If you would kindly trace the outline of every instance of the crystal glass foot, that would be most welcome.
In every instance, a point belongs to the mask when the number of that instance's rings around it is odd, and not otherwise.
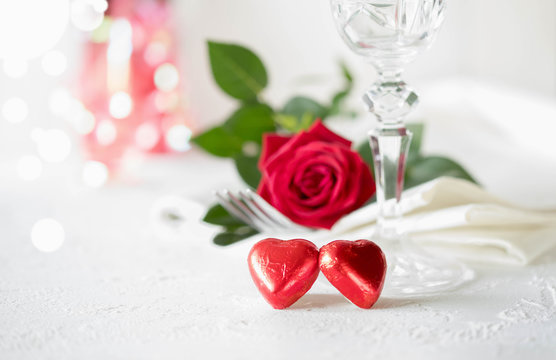
[[[455,261],[437,258],[425,252],[402,235],[397,226],[401,217],[400,205],[406,162],[412,134],[404,126],[405,117],[418,105],[418,95],[404,83],[401,76],[405,65],[409,63],[423,50],[430,46],[443,20],[444,0],[331,0],[332,11],[339,34],[351,50],[372,64],[378,73],[378,79],[362,97],[367,107],[378,121],[378,126],[368,134],[375,166],[375,176],[379,214],[376,233],[373,239],[383,247],[388,261],[389,270],[385,285],[385,295],[420,296],[448,291],[468,281],[473,273],[463,265]]]
[[[466,266],[454,259],[440,257],[429,254],[423,249],[406,238],[396,241],[375,239],[381,246],[385,252],[387,258],[388,270],[383,295],[387,297],[418,297],[442,294],[457,288],[474,278],[474,272]]]

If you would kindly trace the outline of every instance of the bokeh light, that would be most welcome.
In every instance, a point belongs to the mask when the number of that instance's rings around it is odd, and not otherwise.
[[[30,133],[30,138],[35,142],[39,142],[43,135],[44,135],[45,131],[44,129],[37,127],[36,127],[32,129]]]
[[[110,98],[109,111],[112,116],[117,119],[122,119],[126,117],[131,113],[133,106],[133,102],[129,94],[122,91],[117,92]]]
[[[173,150],[180,152],[186,151],[190,149],[190,141],[192,134],[190,129],[184,125],[174,125],[168,130],[166,134],[165,139],[167,146]]]
[[[78,134],[85,135],[89,134],[94,130],[96,122],[94,114],[85,107],[82,102],[72,97],[72,96],[68,90],[64,88],[56,88],[51,94],[49,100],[49,106],[52,113],[62,117],[69,123]]]
[[[130,22],[125,19],[117,19],[112,24],[110,28],[109,43],[107,54],[107,59],[110,64],[125,64],[129,59],[133,51],[132,34],[132,27]]]
[[[255,142],[251,141],[247,141],[243,144],[242,149],[242,153],[247,156],[250,157],[255,157],[260,151],[260,145]]]
[[[15,123],[19,123],[23,121],[27,118],[28,114],[28,107],[25,101],[18,97],[12,97],[5,102],[2,107],[2,114],[5,119],[10,122]]]
[[[54,115],[63,116],[67,115],[70,111],[72,104],[73,99],[69,91],[65,88],[57,88],[50,94],[49,101],[49,106],[50,110]]]
[[[108,8],[108,1],[106,0],[94,0],[93,3],[93,7],[97,12],[101,12],[101,13],[105,12]]]
[[[160,132],[154,124],[150,123],[145,123],[140,125],[137,129],[135,133],[135,141],[138,147],[144,150],[150,150],[155,147],[158,142],[160,138]]]
[[[107,146],[111,144],[116,140],[117,134],[117,130],[113,122],[109,120],[102,120],[98,125],[95,132],[95,135],[98,143],[103,146]]]
[[[44,71],[47,75],[54,76],[58,76],[64,73],[66,69],[67,65],[67,59],[65,55],[61,52],[56,50],[53,50],[48,52],[43,56],[42,61],[42,67]]]
[[[11,58],[6,58],[3,62],[3,70],[6,75],[11,78],[18,78],[22,77],[26,74],[28,70],[28,66],[27,61],[23,59],[19,59],[10,57]]]
[[[106,8],[102,5],[102,1],[94,0],[73,0],[71,6],[71,20],[73,25],[77,28],[83,31],[92,31],[101,25],[104,17],[104,12]]]
[[[101,162],[95,161],[86,161],[83,167],[82,176],[83,183],[88,186],[96,188],[101,187],[107,182],[109,176],[109,172],[107,166]]]
[[[69,156],[71,149],[71,142],[67,134],[61,130],[57,129],[50,129],[37,136],[37,151],[39,155],[44,161],[53,163],[62,162]]]
[[[26,155],[19,159],[17,166],[17,171],[18,175],[22,180],[27,181],[32,181],[38,179],[42,173],[43,167],[41,160],[37,156],[33,155]]]
[[[49,218],[45,218],[36,222],[31,229],[31,239],[33,244],[39,251],[46,252],[52,252],[58,250],[63,244],[65,240],[65,232],[63,226],[56,220]]]
[[[174,65],[169,63],[161,64],[155,71],[154,79],[155,85],[159,90],[167,92],[174,90],[177,86],[179,81],[179,73],[177,69]]]
[[[69,12],[69,0],[14,0],[10,1],[0,1],[0,58],[29,59],[36,57],[53,48],[61,38],[68,24]]]
[[[167,57],[168,50],[166,45],[164,43],[157,41],[152,41],[146,48],[144,54],[144,58],[147,63],[152,66],[155,66],[163,62]]]
[[[71,119],[71,124],[76,132],[79,134],[84,135],[90,134],[94,130],[96,121],[93,113],[83,108],[76,114]]]
[[[178,109],[180,102],[180,95],[176,92],[167,92],[157,91],[154,98],[154,103],[157,110],[162,113],[168,113]]]

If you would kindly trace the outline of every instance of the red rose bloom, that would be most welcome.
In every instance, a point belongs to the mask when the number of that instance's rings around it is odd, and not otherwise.
[[[375,192],[375,186],[369,167],[362,159],[359,154],[351,150],[351,142],[343,138],[326,128],[319,120],[308,130],[291,137],[282,136],[277,134],[264,134],[262,153],[259,163],[262,178],[257,191],[262,197],[293,221],[304,226],[330,229],[341,217],[362,206]]]

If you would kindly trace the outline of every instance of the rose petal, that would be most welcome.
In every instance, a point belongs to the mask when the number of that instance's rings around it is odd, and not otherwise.
[[[291,190],[297,193],[300,203],[305,206],[313,206],[322,205],[322,199],[330,197],[332,187],[334,186],[335,180],[334,173],[330,172],[324,175],[320,174],[315,178],[307,178],[303,183],[295,183],[290,186]]]
[[[339,143],[348,147],[350,149],[352,142],[338,135],[327,128],[323,124],[319,118],[311,127],[308,131],[311,134],[315,136],[322,141],[333,143]]]
[[[334,187],[335,183],[332,179],[325,184],[325,185],[321,187],[319,192],[308,198],[299,200],[299,204],[305,207],[310,207],[312,212],[315,208],[324,206],[330,203],[330,198],[332,191],[333,186]]]
[[[298,181],[295,182],[295,184],[300,190],[304,194],[308,197],[315,196],[320,192],[324,190],[322,186],[326,179],[331,179],[331,171],[329,167],[321,165],[309,167],[302,175],[302,178]]]
[[[276,171],[277,168],[281,167],[283,163],[291,161],[292,155],[296,153],[298,149],[315,141],[314,137],[305,132],[302,132],[297,135],[287,142],[282,145],[278,152],[269,157],[264,165],[266,169],[269,173]]]
[[[268,179],[263,175],[257,189],[257,193],[264,199],[268,202],[272,202],[271,192],[270,192],[268,183]]]
[[[279,149],[291,139],[291,137],[274,134],[263,134],[263,143],[261,152],[261,156],[259,160],[258,166],[261,172],[269,158],[273,156]]]
[[[269,172],[273,172],[276,164],[284,161],[288,161],[288,157],[299,148],[306,146],[310,146],[311,148],[318,147],[315,143],[327,143],[339,146],[351,147],[351,142],[327,129],[321,122],[320,120],[317,120],[307,132],[301,132],[292,138],[285,142],[280,142],[281,146],[277,152],[270,156],[265,157],[265,166]]]
[[[331,132],[318,120],[309,131],[300,133],[292,138],[273,134],[264,136],[263,153],[259,164],[262,174],[262,179],[257,190],[259,194],[292,220],[300,224],[312,227],[329,228],[344,215],[363,205],[374,194],[375,189],[370,170],[358,154],[350,149],[351,142]]]
[[[349,212],[356,203],[360,195],[360,181],[359,181],[362,171],[364,170],[361,165],[357,160],[360,157],[350,150],[343,153],[344,164],[346,167],[346,174],[350,174],[344,178],[346,182],[343,186],[346,190],[343,192],[338,200],[339,204],[338,205],[342,211]]]

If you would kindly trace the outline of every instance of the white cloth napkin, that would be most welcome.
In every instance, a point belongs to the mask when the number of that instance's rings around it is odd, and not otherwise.
[[[404,192],[401,205],[404,216],[399,225],[411,239],[436,252],[441,252],[468,261],[492,264],[525,265],[549,249],[556,244],[556,211],[541,211],[517,207],[490,194],[480,187],[465,180],[443,177],[434,180]],[[208,237],[214,234],[215,228],[199,224],[204,208],[198,204],[181,197],[165,198],[156,203],[152,210],[153,227],[160,236],[188,239],[195,232],[195,238],[210,242]],[[359,209],[343,218],[330,230],[321,230],[307,233],[285,234],[259,234],[231,246],[228,251],[246,253],[256,240],[268,237],[289,238],[299,237],[308,239],[320,246],[337,239],[351,240],[368,238],[373,233],[378,211],[378,206],[374,203]],[[167,214],[177,212],[180,217],[189,219],[188,224],[172,225],[173,220],[160,221],[168,218]]]
[[[446,177],[442,177],[416,187],[404,192],[401,205],[404,216],[400,224],[401,229],[409,235],[411,239],[423,245],[468,261],[496,264],[525,265],[549,249],[556,244],[556,211],[541,211],[517,207],[490,194],[480,187],[468,181]],[[375,202],[342,218],[329,232],[320,231],[314,234],[314,241],[321,243],[337,239],[348,239],[366,238],[372,233],[376,220],[378,208]]]

